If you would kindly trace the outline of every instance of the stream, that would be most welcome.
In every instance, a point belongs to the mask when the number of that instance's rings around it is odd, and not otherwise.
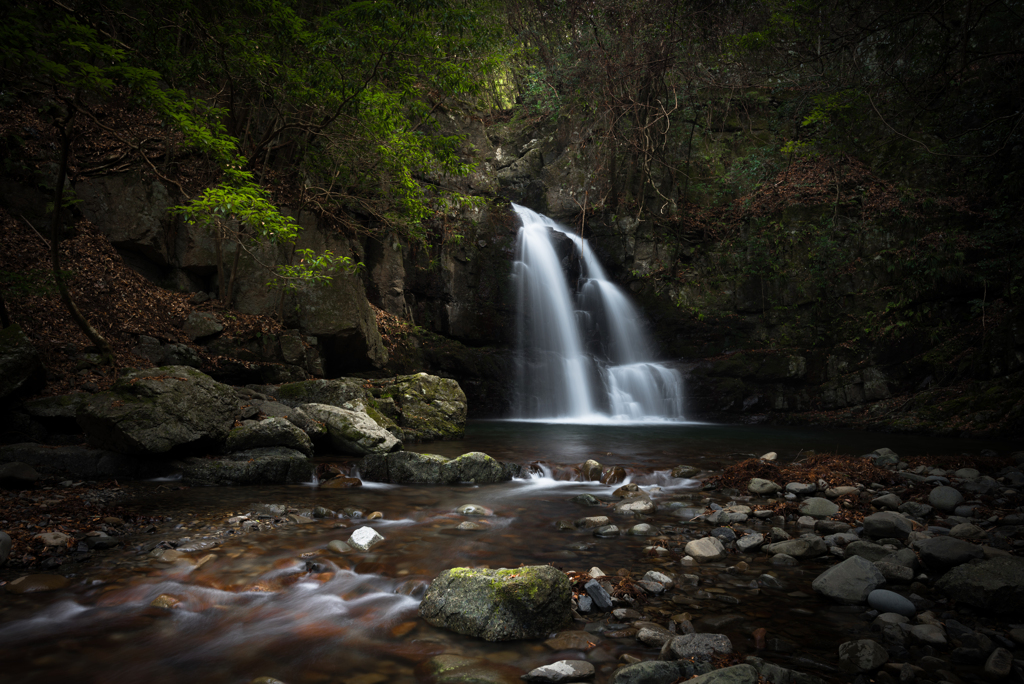
[[[816,597],[809,584],[828,561],[805,561],[794,567],[771,566],[765,556],[731,556],[724,562],[681,568],[682,545],[710,529],[689,520],[704,511],[706,496],[697,480],[671,478],[671,467],[687,463],[712,472],[748,453],[778,452],[782,460],[793,460],[804,449],[860,454],[885,445],[904,455],[956,453],[1006,445],[828,430],[690,424],[574,425],[503,421],[470,422],[464,441],[423,444],[412,448],[452,456],[475,450],[529,467],[529,477],[489,486],[398,486],[367,482],[353,489],[326,489],[313,486],[175,489],[166,482],[145,482],[144,495],[131,505],[141,513],[171,517],[164,527],[118,548],[94,554],[65,591],[4,596],[0,609],[0,681],[33,684],[48,682],[239,684],[264,676],[290,683],[374,684],[431,681],[423,666],[433,655],[452,654],[479,659],[471,681],[515,683],[528,670],[564,658],[586,658],[597,667],[596,682],[608,682],[623,655],[654,660],[658,650],[636,641],[627,624],[616,624],[610,617],[570,628],[588,632],[590,639],[490,643],[434,628],[417,616],[418,603],[430,581],[442,570],[458,566],[510,567],[550,563],[564,570],[586,571],[597,565],[610,575],[629,569],[637,578],[648,570],[699,575],[700,587],[681,586],[638,607],[647,617],[663,624],[686,612],[701,631],[725,632],[741,655],[755,653],[752,630],[766,627],[771,652],[757,651],[763,658],[837,682],[829,667],[838,643],[868,626],[861,608],[836,607]],[[621,527],[632,522],[604,507],[585,507],[568,500],[584,492],[610,502],[618,485],[574,481],[573,467],[589,458],[626,468],[627,478],[647,490],[660,509],[643,520],[660,528],[667,555],[651,556],[651,537],[596,538],[590,530],[559,530],[558,521],[605,514]],[[253,503],[286,505],[302,514],[322,505],[338,515],[298,524],[283,522],[243,532],[237,517],[249,515]],[[327,546],[367,524],[386,539],[368,552],[335,553]],[[155,558],[161,540],[175,540],[186,553],[172,562]],[[494,513],[478,517],[458,515],[456,507],[474,503]],[[768,571],[779,579],[780,589],[758,588],[757,578]],[[359,459],[332,459],[342,470],[357,471]],[[157,597],[172,597],[173,609],[151,606]],[[743,523],[767,532],[765,521]],[[481,529],[457,529],[468,520]]]

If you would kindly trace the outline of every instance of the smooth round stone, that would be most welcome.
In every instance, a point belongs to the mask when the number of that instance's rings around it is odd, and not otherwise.
[[[486,517],[493,516],[494,514],[493,510],[487,508],[476,504],[464,504],[456,509],[456,512],[461,515],[471,516]]]
[[[956,507],[964,501],[964,497],[960,492],[953,488],[948,486],[937,486],[929,494],[929,504],[935,508],[948,513],[954,511]]]
[[[812,497],[804,500],[800,505],[799,510],[802,515],[810,516],[816,518],[826,518],[836,514],[839,510],[839,506],[833,502],[827,499],[819,497]]]
[[[20,577],[8,583],[5,588],[8,593],[15,594],[21,594],[53,591],[66,588],[70,583],[68,579],[60,575],[48,574],[35,574]]]
[[[894,613],[908,617],[913,617],[917,612],[915,606],[911,601],[897,593],[892,591],[881,589],[875,589],[869,593],[867,600],[870,607],[882,613]]]
[[[328,549],[334,552],[339,554],[346,553],[352,550],[351,546],[344,541],[340,540],[332,540],[328,545]]]
[[[632,536],[658,536],[661,532],[652,525],[645,523],[635,525],[629,529],[628,534]]]
[[[481,523],[469,521],[464,521],[458,525],[456,529],[467,531],[481,531],[489,529],[487,526]]]
[[[789,555],[780,553],[773,556],[770,561],[772,565],[779,566],[793,566],[798,565],[798,560]]]
[[[606,538],[618,537],[620,535],[620,531],[618,527],[614,525],[606,525],[595,528],[593,533],[595,537]]]
[[[680,465],[673,468],[670,475],[674,478],[691,479],[701,472],[699,468],[687,465]]]

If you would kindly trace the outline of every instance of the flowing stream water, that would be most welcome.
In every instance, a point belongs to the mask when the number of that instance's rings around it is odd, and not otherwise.
[[[572,628],[589,630],[583,646],[532,641],[489,643],[434,628],[417,617],[418,603],[429,582],[444,569],[459,566],[511,567],[551,563],[563,569],[585,571],[596,565],[613,574],[623,567],[640,574],[648,569],[700,575],[700,587],[680,587],[640,608],[666,625],[671,616],[687,611],[704,630],[727,633],[740,654],[757,653],[786,666],[833,677],[809,664],[833,661],[836,643],[868,624],[845,609],[820,602],[808,585],[826,564],[812,560],[793,568],[777,568],[756,554],[690,569],[679,566],[684,541],[707,533],[707,525],[689,523],[705,507],[697,481],[671,478],[669,469],[684,462],[710,472],[736,459],[735,453],[777,450],[783,459],[794,459],[799,449],[866,451],[884,445],[906,455],[978,449],[996,445],[836,431],[717,425],[592,426],[493,421],[469,423],[465,440],[420,447],[449,457],[476,449],[525,466],[531,474],[519,480],[491,486],[396,486],[370,483],[346,491],[304,486],[167,490],[168,483],[150,482],[134,507],[141,515],[170,515],[173,519],[150,534],[128,539],[124,547],[102,552],[80,569],[70,568],[72,587],[60,592],[4,596],[0,604],[0,681],[34,684],[51,682],[241,684],[263,675],[289,683],[367,684],[435,681],[424,668],[433,655],[454,654],[471,659],[474,681],[514,684],[524,671],[564,658],[586,658],[598,667],[597,683],[609,682],[622,654],[653,660],[658,651],[637,641],[625,626],[608,619]],[[580,481],[575,466],[588,458],[624,467],[626,478],[646,489],[660,508],[645,520],[658,527],[670,555],[654,558],[645,552],[653,540],[639,537],[597,538],[587,529],[560,529],[558,521],[607,514],[622,528],[636,522],[605,508],[580,506],[568,500],[580,492],[611,500],[616,486]],[[248,513],[253,502],[286,504],[301,512],[323,505],[338,515],[304,524],[282,524],[242,534],[230,516]],[[369,552],[333,553],[327,546],[367,524],[386,538]],[[161,540],[172,540],[189,553],[173,563],[154,558],[149,550]],[[751,630],[766,626],[779,652],[754,651]],[[783,590],[758,590],[751,584],[764,571],[778,574]],[[494,513],[476,518],[459,515],[455,509],[468,502],[484,506]],[[162,594],[181,602],[172,610],[150,606]],[[341,468],[358,473],[359,459],[334,458]],[[465,520],[481,523],[480,530],[457,529]],[[749,569],[729,569],[744,559]],[[366,520],[376,510],[383,518]]]

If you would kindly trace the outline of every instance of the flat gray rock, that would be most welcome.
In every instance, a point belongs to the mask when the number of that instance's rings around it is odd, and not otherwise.
[[[952,487],[946,486],[937,486],[929,494],[929,504],[933,507],[941,511],[949,513],[953,512],[957,506],[961,504],[964,500],[963,495],[957,490]]]
[[[855,604],[864,603],[870,593],[885,582],[883,575],[871,562],[858,556],[853,556],[830,568],[817,577],[812,583],[812,589],[838,602],[848,604]]]
[[[865,536],[878,539],[885,538],[894,538],[902,541],[907,539],[912,531],[912,527],[909,521],[899,513],[891,511],[886,511],[873,514],[865,517],[863,523]]]
[[[814,518],[826,518],[836,514],[839,510],[839,506],[833,502],[825,498],[819,497],[811,497],[801,502],[799,509],[800,514],[810,516]]]
[[[855,641],[847,642],[839,646],[839,657],[842,670],[852,673],[861,673],[872,672],[876,670],[888,661],[889,655],[886,649],[873,640],[866,639]]]
[[[938,580],[936,588],[950,598],[981,610],[1002,614],[1019,615],[1024,612],[1024,558],[1013,556],[998,556],[989,560],[976,560],[953,568]]]
[[[918,552],[925,566],[942,570],[957,566],[972,560],[984,558],[984,553],[981,547],[964,540],[946,536],[940,536],[914,542],[913,546]]]
[[[678,659],[699,657],[704,658],[717,654],[729,654],[733,652],[733,645],[727,636],[723,634],[716,634],[703,633],[699,634],[687,634],[675,637],[666,642],[662,648],[661,659]]]

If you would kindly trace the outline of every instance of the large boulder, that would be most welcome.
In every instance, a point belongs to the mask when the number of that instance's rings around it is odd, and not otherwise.
[[[192,485],[210,485],[215,486],[238,485],[299,484],[312,481],[315,467],[301,452],[281,447],[268,447],[233,453],[223,458],[215,459],[192,457],[174,464],[181,469],[185,482]]]
[[[851,604],[864,603],[871,592],[886,582],[884,576],[873,563],[859,556],[853,556],[830,568],[818,576],[812,583],[812,589],[840,603]]]
[[[330,380],[317,379],[283,384],[276,388],[258,388],[261,390],[266,389],[282,403],[292,407],[296,407],[305,404],[324,404],[341,408],[348,402],[358,399],[364,399],[370,395],[369,390],[365,387],[366,381],[358,378],[338,378]]]
[[[313,445],[309,436],[302,430],[283,417],[270,417],[257,422],[249,422],[231,430],[226,441],[225,450],[229,452],[236,452],[257,448],[281,446],[301,452],[307,456],[313,456]]]
[[[78,422],[92,445],[121,453],[152,456],[165,454],[188,447],[219,447],[228,435],[237,414],[237,396],[231,388],[215,381],[196,369],[183,366],[166,366],[127,373],[119,379],[112,390],[94,395],[87,400],[78,412]]]
[[[960,565],[969,561],[984,558],[984,553],[981,547],[964,540],[948,536],[942,536],[915,541],[912,547],[917,550],[924,565],[930,568],[944,571],[949,568]]]
[[[299,407],[315,420],[326,424],[329,439],[333,448],[342,453],[360,455],[387,453],[402,449],[402,443],[365,413],[358,412],[324,404],[306,404]]]
[[[483,569],[455,568],[445,571],[433,581],[420,606],[420,616],[433,625],[490,641],[543,638],[572,622],[571,604],[572,591],[570,582],[565,574],[550,566],[528,566],[512,569]]]
[[[397,422],[406,433],[411,433],[416,440],[457,439],[464,435],[466,415],[466,396],[456,381],[423,373],[417,374],[396,377],[393,381],[384,385],[380,390],[380,398],[392,400],[398,413]]]
[[[453,459],[438,455],[403,451],[390,453],[366,455],[360,466],[360,474],[364,479],[397,484],[415,483],[424,484],[455,484],[461,482],[471,482],[477,484],[491,484],[509,480],[521,473],[521,467],[515,464],[502,463],[481,452],[472,452]]]
[[[988,560],[975,560],[955,567],[938,580],[936,588],[950,598],[978,609],[996,613],[1001,613],[1016,616],[1024,612],[1024,558],[1013,556],[998,556]]]
[[[0,400],[21,393],[30,393],[41,388],[44,382],[43,370],[38,352],[18,325],[11,325],[0,330]]]

